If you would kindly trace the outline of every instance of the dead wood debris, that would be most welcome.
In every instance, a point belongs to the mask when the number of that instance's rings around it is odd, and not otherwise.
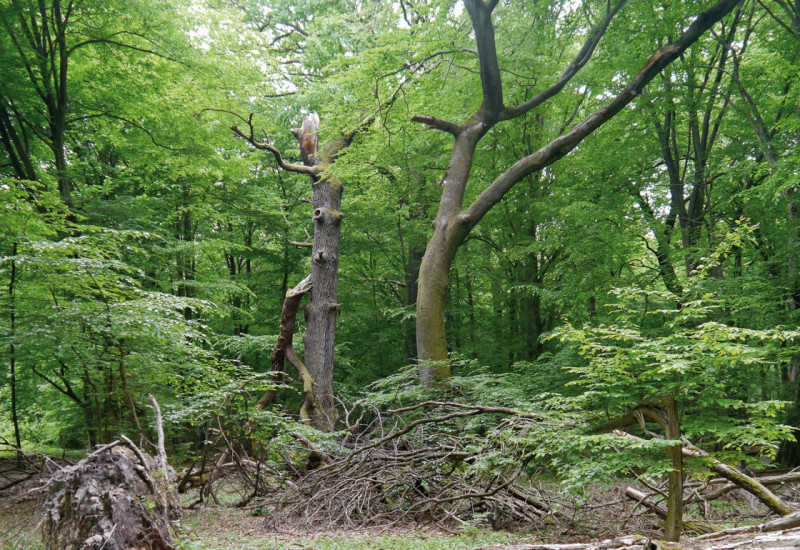
[[[385,412],[373,411],[374,419],[369,426],[362,427],[345,443],[349,451],[336,456],[327,455],[320,465],[294,481],[270,502],[269,528],[278,529],[289,522],[309,528],[338,527],[357,527],[367,525],[410,522],[434,523],[447,528],[477,521],[497,528],[524,525],[529,528],[561,513],[553,511],[545,496],[528,484],[519,482],[529,460],[515,449],[503,449],[499,441],[484,445],[476,444],[478,440],[453,429],[453,420],[486,415],[488,432],[527,429],[539,420],[536,415],[502,407],[489,407],[430,401],[411,407]],[[515,466],[492,468],[487,464],[492,461],[507,461]],[[319,453],[318,449],[308,447],[310,453]]]
[[[600,541],[585,543],[553,544],[521,544],[474,548],[473,550],[734,550],[750,550],[772,548],[779,549],[800,547],[800,513],[795,513],[769,522],[757,525],[720,531],[683,540],[678,543],[668,543],[646,537],[633,535]]]
[[[46,495],[42,506],[43,512],[42,535],[48,547],[63,549],[77,548],[118,550],[131,549],[170,550],[175,549],[173,525],[181,516],[180,504],[171,484],[174,480],[169,472],[161,469],[156,459],[144,453],[126,437],[104,446],[72,466],[65,467],[56,472],[41,490]]]

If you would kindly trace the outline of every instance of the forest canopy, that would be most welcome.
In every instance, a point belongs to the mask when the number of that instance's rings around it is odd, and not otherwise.
[[[9,450],[62,453],[112,442],[122,434],[141,441],[154,440],[150,393],[164,409],[170,459],[194,467],[237,456],[276,470],[309,473],[284,510],[295,513],[333,480],[317,473],[336,464],[342,480],[369,476],[350,451],[388,465],[388,447],[425,450],[426,486],[382,480],[384,495],[366,497],[350,515],[374,518],[373,505],[446,521],[473,489],[449,481],[444,471],[508,488],[543,475],[573,493],[586,483],[619,479],[662,480],[668,541],[689,528],[680,514],[693,476],[718,475],[741,487],[725,463],[763,469],[800,466],[800,359],[798,321],[800,302],[800,4],[786,0],[602,0],[194,1],[0,0],[0,442]],[[485,514],[530,523],[555,512],[536,502],[528,516],[497,505]],[[794,508],[771,498],[760,492],[757,499],[779,516]],[[425,433],[416,427],[453,421],[462,423]],[[320,502],[326,521],[344,521]],[[213,498],[214,472],[203,499]]]

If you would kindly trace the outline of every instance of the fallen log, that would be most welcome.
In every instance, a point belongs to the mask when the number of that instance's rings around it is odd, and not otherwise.
[[[473,550],[660,550],[676,549],[685,550],[716,550],[778,548],[800,548],[800,511],[769,522],[757,525],[724,530],[683,540],[678,544],[664,542],[637,535],[632,535],[613,539],[583,543],[559,544],[533,543],[473,548]]]
[[[657,502],[649,495],[630,486],[625,488],[625,494],[631,499],[641,504],[663,519],[667,518],[667,508],[663,505]],[[693,521],[682,519],[682,527],[684,531],[689,531],[701,534],[712,533],[717,529],[709,523],[704,521]]]
[[[696,447],[687,440],[684,439],[684,444],[681,450],[685,456],[704,459],[710,468],[719,475],[728,480],[738,487],[747,491],[756,497],[772,511],[782,516],[790,515],[794,510],[779,498],[762,483],[756,479],[734,469],[711,456],[706,452]]]
[[[699,489],[706,486],[711,491],[702,495],[701,499],[708,500],[714,500],[740,487],[724,478],[716,478],[709,480],[706,484],[698,483],[689,488]],[[761,484],[768,487],[790,483],[795,483],[800,482],[800,472],[796,471],[792,471],[782,474],[763,474],[753,478]]]

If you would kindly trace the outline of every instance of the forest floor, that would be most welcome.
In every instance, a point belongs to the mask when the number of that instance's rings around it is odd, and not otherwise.
[[[192,550],[222,550],[226,549],[249,550],[411,550],[466,550],[481,546],[533,541],[532,535],[521,535],[477,529],[455,533],[418,526],[409,526],[385,528],[352,529],[313,533],[293,532],[290,525],[279,533],[264,531],[264,516],[255,516],[242,510],[214,507],[205,507],[200,509],[186,511],[182,522],[190,531],[185,548]]]
[[[466,524],[455,530],[448,530],[416,524],[404,524],[387,527],[376,526],[362,529],[335,529],[330,531],[302,532],[294,525],[282,525],[276,530],[267,531],[263,508],[246,509],[208,504],[184,509],[182,523],[185,529],[178,547],[184,550],[465,550],[488,546],[533,543],[569,543],[611,538],[632,533],[657,537],[660,533],[660,521],[620,496],[620,488],[598,488],[591,491],[593,502],[584,504],[581,512],[564,524],[546,524],[531,532],[515,533],[492,530],[486,527]],[[39,477],[18,485],[0,501],[0,549],[16,550],[20,549],[35,550],[44,549],[40,538],[41,512],[31,490],[41,486],[45,480]],[[737,524],[759,523],[759,514],[740,496],[735,500],[720,500],[717,504],[736,510]],[[181,499],[186,505],[198,499],[194,490]],[[0,461],[5,480],[9,479],[6,461]],[[725,527],[735,526],[727,521]]]
[[[412,527],[376,528],[356,530],[341,530],[309,534],[291,531],[291,525],[277,533],[264,530],[264,516],[232,508],[213,506],[206,506],[193,510],[185,510],[182,523],[186,531],[179,546],[183,550],[409,550],[467,550],[481,546],[529,542],[537,538],[531,535],[514,534],[478,529],[465,530],[460,533],[450,533],[421,526]],[[39,517],[36,502],[31,500],[26,502],[0,502],[0,550],[43,550],[38,531]]]

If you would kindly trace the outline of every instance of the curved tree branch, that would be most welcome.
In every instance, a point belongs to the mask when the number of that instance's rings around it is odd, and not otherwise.
[[[560,92],[569,81],[579,72],[592,56],[597,46],[606,32],[611,21],[618,11],[623,7],[627,0],[618,0],[616,4],[608,10],[604,18],[598,22],[590,32],[584,45],[562,74],[559,80],[549,88],[541,92],[529,100],[514,107],[504,109],[500,116],[500,120],[509,120],[520,116],[535,108]]]
[[[709,29],[737,6],[742,0],[720,0],[710,8],[701,13],[678,39],[672,43],[655,51],[628,85],[613,99],[574,127],[567,133],[555,139],[537,151],[519,160],[491,183],[459,217],[464,235],[472,227],[494,206],[502,199],[506,192],[525,177],[542,169],[568,154],[584,139],[610,120],[642,92],[647,84],[666,67],[681,55]]]
[[[276,147],[269,143],[257,141],[254,137],[254,128],[252,122],[253,115],[252,113],[246,121],[249,128],[249,133],[245,134],[235,125],[230,129],[238,136],[244,139],[257,149],[271,152],[274,156],[279,167],[285,170],[297,173],[305,174],[314,177],[320,172],[312,166],[299,165],[285,162],[280,152]],[[240,115],[235,115],[241,119],[244,120]]]

